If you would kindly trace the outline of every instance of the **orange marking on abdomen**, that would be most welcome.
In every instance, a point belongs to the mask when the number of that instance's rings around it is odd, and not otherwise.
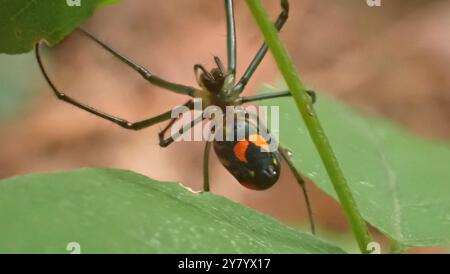
[[[249,139],[250,139],[250,143],[251,142],[257,146],[262,148],[267,151],[269,151],[269,146],[267,142],[262,136],[258,134],[253,134],[255,135],[251,135]]]
[[[246,140],[242,140],[244,141],[240,141],[233,147],[234,155],[242,162],[246,162],[247,164],[246,154],[249,144],[250,143]]]

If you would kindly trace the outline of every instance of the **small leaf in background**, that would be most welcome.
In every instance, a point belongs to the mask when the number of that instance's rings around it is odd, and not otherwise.
[[[0,53],[15,54],[25,53],[31,51],[35,43],[41,40],[45,40],[51,45],[58,43],[67,35],[92,15],[97,8],[118,2],[118,0],[80,0],[80,6],[70,6],[67,0],[41,0],[37,1],[23,0],[16,0],[12,1],[2,0],[0,4]]]
[[[349,108],[326,96],[319,94],[315,108],[334,149],[363,217],[383,233],[407,246],[432,246],[450,243],[450,146],[444,143],[432,142],[415,136],[386,120],[365,115]],[[336,198],[335,192],[304,124],[293,101],[288,98],[266,101],[267,105],[280,106],[280,143],[289,148],[293,153],[293,159],[298,169],[318,185],[324,191]]]
[[[195,194],[175,183],[162,183],[128,171],[96,169],[88,169],[78,171],[55,174],[47,174],[18,177],[0,181],[0,253],[70,253],[66,248],[84,253],[327,253],[344,253],[341,249],[332,246],[307,233],[299,232],[253,210],[210,193]]]

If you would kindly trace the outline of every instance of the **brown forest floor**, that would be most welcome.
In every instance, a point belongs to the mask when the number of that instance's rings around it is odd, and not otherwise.
[[[342,1],[324,0],[292,0],[291,18],[281,34],[308,86],[317,90],[327,92],[356,107],[390,118],[409,130],[423,136],[444,140],[450,139],[450,17],[450,1],[411,0],[383,1],[382,8],[369,8],[363,0]],[[176,143],[168,149],[160,149],[157,144],[158,126],[139,132],[128,132],[55,100],[42,80],[38,82],[38,93],[26,114],[15,124],[1,129],[0,156],[0,177],[43,171],[57,171],[89,166],[113,167],[133,170],[161,180],[178,181],[195,189],[201,188],[201,159],[203,143]],[[189,1],[163,1],[129,0],[99,12],[85,27],[133,59],[143,64],[156,74],[185,84],[196,85],[192,67],[196,63],[213,66],[213,54],[225,58],[225,25],[222,1],[195,0]],[[77,33],[51,52],[51,74],[59,87],[64,87],[64,91],[101,109],[134,120],[155,115],[185,101],[184,97],[153,87]],[[306,216],[300,191],[288,171],[282,174],[281,182],[268,192],[255,192],[242,189],[213,156],[212,167],[212,190],[289,223],[305,222]],[[238,36],[238,73],[243,71],[263,40],[244,2],[237,0],[236,5],[236,17]],[[333,231],[343,232],[348,230],[344,217],[334,201],[311,186],[314,212],[320,226]],[[251,94],[264,83],[273,83],[280,77],[272,58],[268,56],[247,88],[246,94]],[[279,10],[278,1],[265,1],[275,17]]]

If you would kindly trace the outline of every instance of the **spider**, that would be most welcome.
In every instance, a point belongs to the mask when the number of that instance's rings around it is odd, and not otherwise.
[[[266,43],[262,45],[240,79],[236,80],[236,37],[233,0],[224,0],[226,17],[227,33],[227,51],[228,65],[226,69],[219,57],[214,57],[216,67],[209,71],[202,65],[197,63],[194,67],[194,72],[199,87],[197,88],[176,83],[166,80],[155,75],[145,68],[131,60],[96,37],[85,29],[77,28],[80,32],[124,63],[150,83],[173,92],[191,97],[184,105],[189,110],[193,110],[194,106],[193,100],[200,97],[204,103],[205,107],[212,105],[224,109],[228,106],[239,106],[246,103],[275,98],[291,96],[290,91],[282,91],[245,97],[240,96],[249,81],[268,51],[268,47]],[[247,133],[244,139],[232,141],[207,140],[203,154],[203,172],[204,178],[203,191],[209,191],[209,156],[212,145],[217,156],[226,169],[245,187],[257,190],[264,190],[275,184],[279,178],[281,165],[281,158],[285,160],[303,191],[312,233],[316,233],[310,204],[303,178],[294,166],[291,160],[292,154],[280,145],[276,151],[267,151],[268,136],[260,133],[250,137]],[[36,58],[40,69],[45,79],[58,99],[129,130],[141,130],[159,123],[170,120],[168,124],[159,134],[159,143],[160,147],[167,147],[176,140],[173,135],[166,138],[166,133],[176,122],[180,118],[171,118],[172,111],[168,111],[156,116],[137,122],[130,122],[121,118],[108,114],[76,100],[60,91],[51,80],[44,67],[40,54],[40,42],[35,45]],[[280,0],[282,10],[274,24],[276,29],[280,31],[288,19],[289,11],[289,5],[288,0]],[[187,131],[194,126],[203,122],[205,117],[199,116],[183,127],[182,131]],[[247,116],[241,121],[248,133],[256,126]],[[315,92],[307,91],[311,98],[311,103],[315,103]]]

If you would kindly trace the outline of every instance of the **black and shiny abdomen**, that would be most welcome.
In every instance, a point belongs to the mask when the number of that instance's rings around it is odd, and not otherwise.
[[[280,174],[280,162],[281,156],[277,150],[271,152],[269,146],[271,137],[269,133],[256,130],[256,126],[247,120],[242,120],[234,126],[235,131],[233,135],[235,141],[214,141],[214,149],[221,162],[228,171],[245,187],[256,190],[264,190],[269,188],[275,184],[279,178]],[[244,138],[236,141],[238,128],[245,131]],[[227,136],[227,130],[226,128],[223,136]]]

